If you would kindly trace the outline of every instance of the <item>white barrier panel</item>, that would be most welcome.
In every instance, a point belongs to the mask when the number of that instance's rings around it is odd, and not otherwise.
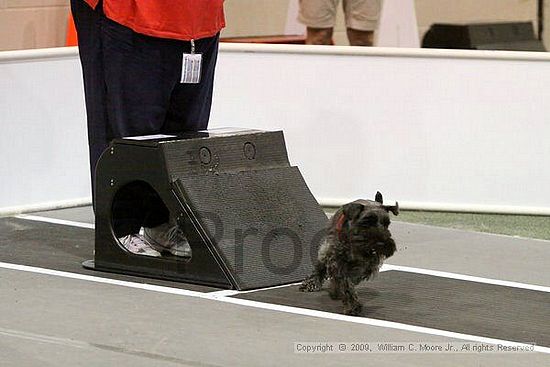
[[[550,145],[550,124],[546,123],[546,98],[550,93],[550,55],[536,53],[389,49],[340,47],[223,44],[219,58],[211,127],[229,126],[284,130],[292,163],[299,165],[312,191],[321,202],[336,204],[360,197],[372,197],[377,189],[404,206],[421,208],[550,214]],[[0,137],[0,211],[25,206],[37,207],[42,203],[77,200],[90,196],[81,77],[75,49],[49,50],[0,53],[0,109],[2,113],[2,133]]]
[[[420,208],[511,212],[510,205],[521,212],[550,213],[550,145],[548,141],[550,134],[547,97],[550,93],[550,55],[543,53],[460,51],[309,46],[274,47],[270,45],[244,48],[225,44],[218,71],[212,126],[233,125],[240,127],[252,126],[264,129],[283,128],[292,161],[300,167],[315,196],[324,202],[341,203],[355,198],[370,197],[378,190],[410,207]]]
[[[82,203],[84,198],[90,196],[89,172],[82,79],[80,68],[77,58],[76,49],[51,49],[36,51],[14,51],[0,52],[0,116],[1,121],[0,148],[0,212],[11,213],[44,208],[56,208],[60,202],[73,203]]]

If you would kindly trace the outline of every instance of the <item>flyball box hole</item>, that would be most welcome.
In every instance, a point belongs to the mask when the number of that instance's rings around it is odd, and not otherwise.
[[[111,227],[119,245],[123,247],[118,239],[128,234],[128,228],[134,228],[139,230],[134,234],[138,234],[142,229],[144,222],[156,216],[170,218],[169,210],[159,195],[151,185],[143,181],[134,181],[121,187],[114,196],[111,208]]]

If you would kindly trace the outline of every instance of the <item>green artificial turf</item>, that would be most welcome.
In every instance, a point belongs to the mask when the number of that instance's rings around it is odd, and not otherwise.
[[[492,233],[530,238],[550,240],[550,217],[542,216],[506,215],[484,214],[458,213],[430,212],[416,211],[401,211],[398,217],[396,217],[392,220],[412,223],[416,223],[472,231]]]
[[[407,211],[401,210],[397,217],[391,215],[393,221],[397,221],[429,225],[471,231],[491,233],[537,239],[550,240],[550,217],[546,216],[511,215],[489,214],[457,213],[418,211]],[[336,209],[334,208],[325,208],[328,215],[332,215]]]

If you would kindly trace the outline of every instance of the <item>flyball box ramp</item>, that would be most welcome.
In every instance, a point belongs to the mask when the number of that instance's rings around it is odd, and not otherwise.
[[[219,129],[172,136],[153,136],[115,140],[102,156],[97,167],[95,206],[96,217],[95,260],[85,262],[84,266],[98,270],[202,284],[218,287],[242,290],[280,285],[300,281],[310,274],[327,218],[308,188],[298,168],[289,164],[283,133],[279,131],[270,132],[254,130]],[[163,203],[187,235],[192,249],[192,258],[188,262],[174,256],[151,257],[129,253],[117,239],[113,206],[119,192],[130,186],[141,188],[144,196],[153,196]]]

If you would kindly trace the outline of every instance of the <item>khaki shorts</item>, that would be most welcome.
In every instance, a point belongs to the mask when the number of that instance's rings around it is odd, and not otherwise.
[[[381,0],[343,0],[343,5],[345,16],[346,27],[358,30],[368,31],[372,31],[376,29],[381,7]],[[298,20],[302,23],[311,28],[334,28],[337,10],[340,0],[300,0],[300,8]]]

